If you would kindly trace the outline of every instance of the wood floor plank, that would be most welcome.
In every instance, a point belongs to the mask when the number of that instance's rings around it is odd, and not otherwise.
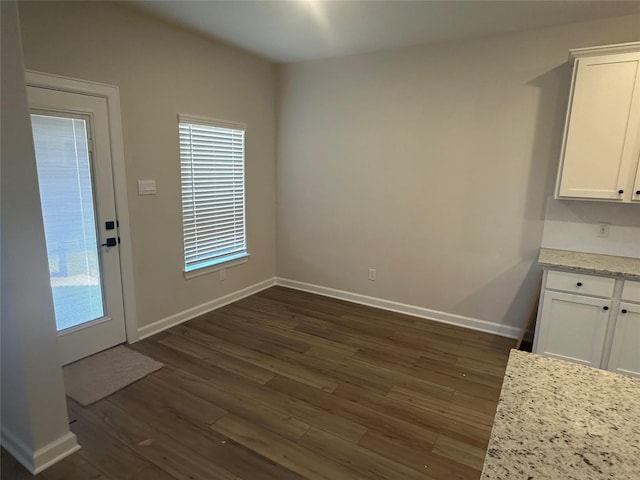
[[[457,423],[463,423],[482,430],[490,431],[493,424],[493,416],[457,405],[450,402],[427,396],[421,394],[399,386],[394,386],[387,397],[413,406],[431,413],[448,418]]]
[[[291,327],[281,321],[284,312],[276,312],[277,320],[272,320],[258,319],[249,317],[240,319],[242,322],[252,327],[254,332],[270,331],[308,345],[324,347],[328,349],[335,349],[337,354],[346,355],[350,355],[356,352],[357,348],[333,341],[317,336],[304,333],[295,329],[299,325],[304,325],[316,328],[322,331],[333,325],[325,321],[325,325],[319,326],[312,322],[306,322],[298,323]]]
[[[174,411],[158,412],[148,408],[145,397],[130,389],[126,389],[110,397],[109,401],[148,426],[150,430],[170,437],[195,454],[219,465],[224,465],[225,469],[234,475],[259,480],[280,479],[299,480],[298,476],[238,444],[226,441],[226,438],[218,434],[209,428],[209,424],[191,422],[183,418]]]
[[[241,418],[259,425],[284,437],[294,440],[299,439],[311,426],[295,418],[287,412],[272,407],[266,403],[257,402],[249,396],[243,395],[241,387],[232,390],[220,389],[201,379],[184,372],[178,371],[159,381],[167,387],[174,386],[185,392],[195,392],[212,405],[216,405],[219,410],[223,409]],[[207,423],[207,425],[215,423],[215,420]]]
[[[204,382],[200,378],[189,373],[177,370],[174,377],[169,380],[184,390],[221,406],[226,406],[232,410],[228,403],[240,402],[250,406],[256,404],[254,415],[267,408],[275,410],[278,414],[268,417],[271,421],[278,418],[290,416],[300,422],[313,426],[320,426],[339,436],[355,443],[364,435],[366,427],[350,420],[324,411],[299,400],[269,389],[258,386],[239,377],[224,372]],[[261,424],[266,428],[279,429],[265,421]],[[231,395],[235,398],[224,400],[224,396]]]
[[[343,479],[364,480],[365,478],[353,470],[314,452],[294,442],[289,441],[267,431],[251,423],[229,414],[211,426],[214,430],[276,462],[310,480],[338,480]]]
[[[361,348],[352,356],[356,359],[366,361],[376,361],[383,360],[387,366],[400,366],[408,368],[414,366],[419,357],[416,355],[407,354],[407,352],[382,352],[378,349],[374,349],[370,348]]]
[[[274,287],[274,288],[260,292],[257,296],[276,300],[284,302],[289,310],[295,312],[300,312],[314,318],[322,319],[331,322],[348,312],[355,304],[327,297],[323,297],[296,290],[289,289],[285,287]]]
[[[290,329],[302,324],[313,325],[319,328],[325,328],[333,325],[333,322],[321,319],[314,315],[307,315],[293,311],[287,301],[279,301],[272,298],[263,298],[261,293],[249,297],[246,302],[233,304],[234,307],[248,314],[249,318],[255,318],[257,313],[269,313],[261,318],[270,321],[274,315],[278,316],[277,326],[286,327]]]
[[[388,433],[384,433],[371,429],[365,435],[358,444],[371,451],[417,470],[422,469],[434,478],[441,480],[479,480],[480,472],[465,465],[432,453],[433,445],[415,440],[407,443],[406,439]]]
[[[5,480],[29,480],[33,479],[40,480],[113,480],[90,464],[78,454],[74,454],[51,466],[44,471],[35,476],[33,476],[6,451],[2,447],[2,456],[0,462],[0,479]]]
[[[164,363],[165,367],[86,409],[70,401],[70,420],[83,449],[34,478],[38,480],[87,479],[110,480],[303,480],[395,480],[399,479],[478,480],[507,360],[513,340],[281,287],[273,287],[164,331],[130,347]],[[33,478],[13,460],[13,477],[1,472],[2,480]]]
[[[383,412],[389,415],[420,427],[421,429],[431,432],[429,438],[435,441],[438,432],[444,433],[452,437],[466,442],[470,445],[478,447],[486,447],[490,432],[485,428],[479,428],[464,421],[451,420],[450,416],[442,415],[434,411],[430,411],[390,397],[363,390],[356,386],[343,384],[336,390],[335,395],[354,401],[371,409]],[[405,436],[408,432],[404,430],[386,430],[385,433],[390,432],[399,437]]]
[[[458,391],[455,391],[450,401],[452,404],[489,415],[489,416],[494,417],[496,412],[497,404],[496,400],[489,400]]]
[[[191,328],[197,330],[209,335],[230,343],[250,348],[254,347],[263,341],[257,336],[234,330],[227,325],[213,321],[209,318],[205,317],[199,317],[192,320],[187,324]],[[226,318],[233,318],[230,316]]]
[[[502,379],[506,370],[506,366],[502,360],[494,363],[484,360],[464,357],[460,357],[456,363],[457,366],[489,375]]]
[[[155,430],[146,423],[130,415],[106,398],[92,405],[92,409],[79,413],[78,423],[82,422],[91,423],[94,428],[99,428],[118,441],[160,469],[167,472],[178,480],[204,480],[208,479],[225,480],[235,480],[236,476],[227,470],[204,457],[197,455],[172,435],[168,435]]]
[[[311,346],[308,342],[298,339],[293,338],[287,333],[284,334],[269,326],[263,328],[265,320],[257,318],[252,322],[248,322],[244,316],[227,317],[228,320],[233,319],[232,322],[228,322],[224,325],[216,323],[216,327],[231,331],[235,334],[242,334],[251,339],[259,338],[262,343],[268,343],[301,353],[307,351]],[[252,341],[244,345],[250,348],[255,346]],[[211,323],[207,323],[207,327],[211,328]]]
[[[132,385],[122,393],[134,395],[145,400],[146,409],[159,415],[169,413],[195,424],[202,423],[208,425],[225,415],[227,411],[220,407],[205,401],[180,389],[175,385],[164,380],[168,374],[161,376],[151,375]]]
[[[200,360],[207,358],[210,354],[212,346],[204,346],[192,341],[179,335],[171,334],[162,339],[158,343]],[[180,330],[184,332],[185,328]]]
[[[340,371],[353,375],[357,375],[365,382],[349,382],[366,386],[376,390],[380,390],[387,393],[393,385],[401,385],[423,393],[427,395],[446,399],[451,398],[454,390],[448,386],[444,386],[421,377],[423,373],[417,374],[413,369],[396,364],[386,362],[383,356],[378,356],[375,361],[371,358],[359,358],[355,355],[350,358],[330,358],[320,353],[316,356],[318,365],[321,362],[331,364]]]
[[[378,392],[387,393],[394,384],[382,375],[371,375],[373,368],[368,365],[353,362],[350,355],[336,354],[335,350],[319,346],[315,346],[308,351],[301,355],[294,352],[276,352],[271,350],[272,354],[276,355],[280,354],[282,359],[293,364],[296,364],[310,371],[314,371],[339,381],[362,386]]]
[[[16,459],[12,457],[10,453],[3,447],[0,450],[0,479],[5,480],[27,480],[34,478]],[[39,480],[45,480],[44,472],[36,477]]]
[[[479,371],[468,367],[462,366],[458,363],[454,365],[444,362],[428,359],[421,357],[417,361],[415,366],[433,372],[441,373],[459,379],[463,379],[469,382],[473,382],[477,384],[495,388],[500,388],[502,381],[503,375],[496,375],[479,372]]]
[[[296,327],[296,330],[305,333],[336,343],[347,345],[358,350],[363,349],[370,349],[383,355],[387,354],[392,356],[397,355],[412,355],[419,356],[420,350],[416,348],[399,349],[391,342],[387,339],[373,336],[349,328],[342,325],[337,325],[332,327],[321,329],[311,326],[302,326]]]
[[[173,336],[181,337],[179,342],[163,339],[159,342],[162,344],[204,360],[206,363],[211,364],[252,380],[258,383],[263,384],[272,378],[275,374],[256,365],[239,360],[232,356],[226,355],[214,349],[214,346],[219,344],[224,341],[220,339],[180,324],[178,328],[174,327],[169,331]],[[200,347],[195,350],[187,343],[199,345]],[[182,351],[179,345],[184,345]]]
[[[144,354],[165,364],[165,367],[159,372],[172,370],[178,368],[188,371],[203,378],[206,378],[211,375],[211,367],[206,362],[200,361],[188,354],[179,351],[155,341],[155,336],[141,342],[135,343],[129,347],[134,350]]]
[[[110,480],[107,476],[91,465],[79,455],[73,455],[52,466],[40,475],[35,477],[43,480]]]
[[[78,454],[100,472],[112,479],[133,480],[139,479],[144,480],[177,480],[171,473],[159,467],[118,439],[110,434],[91,414],[91,409],[84,409],[72,401],[68,401],[69,417],[73,422],[71,426],[72,430],[77,436],[82,447]]]
[[[368,478],[379,479],[401,478],[408,480],[416,480],[435,479],[424,468],[416,469],[409,468],[402,464],[373,452],[359,445],[353,445],[335,436],[316,428],[311,428],[297,443],[315,452],[332,459],[358,472]]]
[[[467,377],[465,372],[451,370],[446,373],[433,370],[427,365],[408,367],[396,364],[392,368],[397,371],[409,376],[422,380],[427,383],[420,386],[405,384],[405,387],[420,391],[428,395],[433,396],[438,389],[443,388],[449,392],[457,390],[475,396],[489,400],[495,401],[499,398],[500,390],[500,385],[490,386],[475,382],[475,377],[471,375]],[[370,358],[360,360],[381,368],[390,368],[389,364],[382,358]],[[508,358],[508,354],[505,354],[505,358]],[[447,393],[443,393],[444,399]]]
[[[483,449],[472,447],[464,443],[448,437],[441,435],[437,440],[432,451],[434,453],[443,456],[461,464],[466,465],[480,472],[484,463],[485,450]]]
[[[381,409],[374,409],[363,402],[346,399],[338,396],[315,391],[307,386],[283,377],[274,377],[266,386],[327,412],[359,423],[378,430],[398,432],[398,434],[406,435],[415,437],[424,436],[428,438],[433,432],[418,426],[414,423],[389,414]]]
[[[226,343],[222,343],[215,346],[218,351],[261,367],[275,373],[292,379],[308,385],[322,391],[331,392],[338,386],[338,382],[326,376],[297,366],[264,354],[239,346]]]

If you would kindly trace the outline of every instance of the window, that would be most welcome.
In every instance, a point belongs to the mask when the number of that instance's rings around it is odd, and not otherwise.
[[[209,120],[179,115],[179,128],[185,271],[186,275],[197,270],[197,274],[230,266],[227,262],[241,263],[247,260],[245,217],[244,151],[245,125],[213,120]]]

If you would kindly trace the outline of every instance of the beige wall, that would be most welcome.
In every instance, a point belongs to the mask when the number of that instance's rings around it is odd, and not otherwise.
[[[133,247],[138,323],[142,326],[272,277],[275,272],[275,73],[272,64],[235,49],[221,45],[113,3],[93,2],[20,2],[20,9],[26,68],[115,85],[120,88],[125,156]],[[223,283],[216,273],[187,280],[182,275],[183,263],[177,122],[178,112],[248,123],[246,151],[248,242],[251,258],[248,263],[229,269]],[[137,196],[137,179],[157,179],[157,196]]]
[[[278,98],[278,176],[275,172],[276,107],[274,67],[270,63],[113,4],[98,2],[24,2],[20,4],[27,68],[118,85],[121,96],[139,323],[140,327],[271,277],[276,271],[282,277],[508,325],[521,323],[536,283],[537,269],[532,266],[541,240],[546,196],[552,192],[568,92],[570,69],[566,62],[568,48],[637,40],[640,17],[633,16],[472,41],[411,48],[279,67]],[[182,248],[176,114],[181,112],[247,122],[247,201],[250,262],[230,270],[224,283],[214,274],[187,280],[182,277]],[[136,179],[155,178],[159,183],[157,196],[137,197]],[[378,281],[367,281],[367,268],[377,268]]]
[[[62,373],[58,358],[54,306],[49,280],[48,266],[32,136],[28,116],[16,2],[1,1],[1,8],[1,120],[1,216],[2,220],[1,241],[1,379],[1,425],[3,446],[32,471],[50,459],[49,454],[60,455],[76,445],[75,436],[69,432]],[[55,442],[60,442],[48,451],[36,451]]]
[[[537,269],[532,267],[540,245],[547,194],[552,193],[571,76],[567,58],[569,48],[640,40],[640,17],[632,16],[478,40],[398,50],[283,66],[279,69],[277,250],[278,276],[507,325],[521,324],[537,282]],[[376,268],[378,280],[367,281],[367,268]]]

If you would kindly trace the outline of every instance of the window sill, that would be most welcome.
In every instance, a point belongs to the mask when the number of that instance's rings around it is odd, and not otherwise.
[[[245,253],[240,255],[236,255],[232,258],[227,260],[222,260],[217,263],[210,265],[183,272],[185,278],[189,279],[200,276],[205,275],[246,263],[249,261],[250,253]]]

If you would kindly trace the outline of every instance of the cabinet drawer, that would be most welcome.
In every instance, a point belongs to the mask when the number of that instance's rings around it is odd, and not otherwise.
[[[546,289],[556,290],[575,294],[588,295],[610,298],[613,294],[615,283],[615,279],[582,274],[573,273],[550,270],[549,269],[546,282]]]
[[[640,282],[629,281],[625,281],[624,284],[622,296],[622,300],[625,301],[636,302],[640,302]]]

